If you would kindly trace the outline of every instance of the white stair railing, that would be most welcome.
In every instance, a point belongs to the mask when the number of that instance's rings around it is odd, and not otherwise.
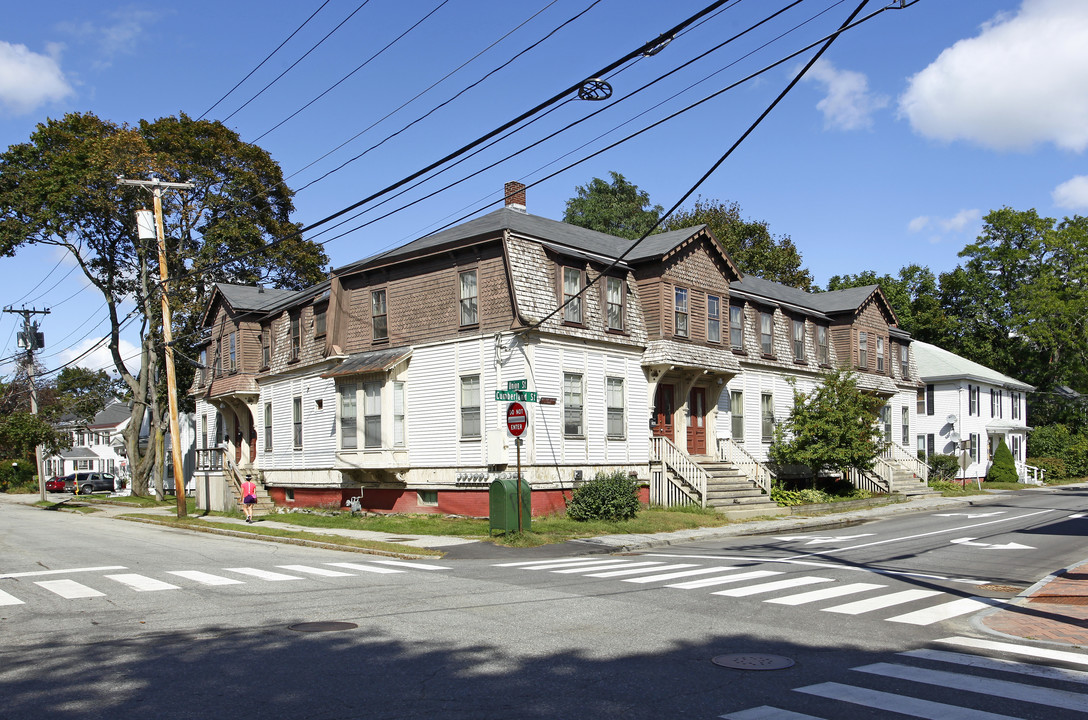
[[[657,462],[663,466],[661,472],[651,473],[651,503],[668,507],[685,504],[698,504],[705,508],[707,491],[707,472],[666,438],[652,435],[650,445],[651,463]],[[672,475],[678,477],[682,482],[678,483]]]
[[[857,489],[879,494],[891,494],[891,488],[890,480],[893,470],[892,465],[877,457],[871,472],[863,472],[853,468],[848,468],[846,476],[848,481]]]
[[[732,464],[746,476],[749,481],[754,483],[769,495],[775,477],[766,466],[759,462],[742,446],[730,438],[718,438],[718,459]]]
[[[1026,484],[1039,485],[1044,484],[1045,469],[1017,461],[1015,463],[1018,476],[1021,482]]]
[[[924,481],[928,481],[929,471],[929,466],[914,453],[894,442],[890,442],[887,447],[881,454],[881,458],[887,461],[897,463],[907,468],[917,477]]]

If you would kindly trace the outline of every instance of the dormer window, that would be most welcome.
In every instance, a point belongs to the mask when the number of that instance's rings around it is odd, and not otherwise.
[[[899,346],[900,357],[901,375],[903,379],[907,379],[909,376],[909,347],[904,344]]]
[[[793,337],[793,349],[795,362],[803,363],[806,359],[805,354],[805,320],[796,319],[792,321]]]
[[[386,289],[372,291],[371,295],[372,305],[372,341],[388,340],[387,309]]]
[[[562,271],[563,297],[563,322],[582,325],[583,321],[581,292],[583,287],[583,275],[581,269],[570,267],[564,267]]]
[[[766,356],[773,356],[774,352],[773,321],[773,313],[764,311],[760,313],[761,347],[762,354]]]
[[[868,365],[867,361],[868,353],[868,333],[863,331],[858,333],[858,366],[862,369],[867,369]]]
[[[676,287],[674,294],[675,335],[679,337],[689,337],[688,289],[684,288]]]
[[[877,373],[883,373],[885,368],[884,343],[884,339],[881,337],[876,337],[876,355]]]
[[[271,345],[271,335],[270,328],[264,326],[260,335],[260,341],[262,353],[262,368],[266,368],[270,367],[272,350]]]
[[[294,314],[290,316],[290,342],[291,352],[290,359],[295,362],[300,358],[301,348],[301,320],[299,314]]]
[[[721,338],[720,297],[713,295],[707,295],[707,341],[713,343],[721,343]]]
[[[625,290],[623,281],[619,278],[607,277],[605,281],[605,295],[607,315],[607,330],[624,331]]]
[[[730,305],[730,342],[733,350],[743,350],[744,344],[744,311],[742,306],[738,305]]]
[[[229,336],[229,371],[232,373],[237,371],[237,358],[236,333],[231,332]]]
[[[314,334],[315,338],[319,338],[325,336],[327,332],[327,324],[326,320],[327,304],[323,304],[314,307]]]
[[[829,365],[828,328],[823,325],[817,325],[817,362],[821,365]]]
[[[477,302],[478,296],[477,273],[476,269],[459,273],[459,294],[460,326],[476,325],[478,321],[478,307]]]

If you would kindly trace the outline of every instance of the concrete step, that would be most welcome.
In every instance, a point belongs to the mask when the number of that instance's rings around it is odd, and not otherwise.
[[[792,511],[787,507],[780,507],[773,503],[769,503],[765,506],[731,506],[717,507],[716,510],[730,519],[741,520],[762,517],[767,517],[787,515]]]
[[[722,499],[758,497],[767,497],[761,491],[755,488],[732,488],[728,489],[708,488],[707,493],[708,500],[715,498]]]
[[[760,496],[726,498],[716,498],[708,496],[707,501],[707,506],[720,507],[725,507],[742,505],[747,506],[764,504],[774,506],[778,505],[766,498],[767,496],[760,495]]]

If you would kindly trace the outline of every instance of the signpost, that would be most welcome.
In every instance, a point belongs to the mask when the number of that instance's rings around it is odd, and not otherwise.
[[[506,390],[496,390],[495,401],[519,402],[538,402],[538,396],[536,392],[527,390],[528,384],[526,379],[508,380]]]
[[[522,437],[528,425],[528,418],[525,407],[519,402],[511,402],[507,409],[507,426],[509,431],[515,438],[515,443],[517,451],[517,507],[518,529],[519,535],[522,531],[521,459],[521,453]]]

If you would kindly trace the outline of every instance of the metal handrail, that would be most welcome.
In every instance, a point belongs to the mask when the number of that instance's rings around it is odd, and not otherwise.
[[[731,438],[718,438],[718,457],[725,462],[731,463],[746,476],[749,481],[755,484],[769,495],[775,476],[766,466],[759,462],[742,446]]]
[[[706,508],[707,485],[708,475],[706,471],[668,439],[660,436],[652,436],[650,445],[651,461],[658,461],[680,478],[698,494],[700,506]]]

